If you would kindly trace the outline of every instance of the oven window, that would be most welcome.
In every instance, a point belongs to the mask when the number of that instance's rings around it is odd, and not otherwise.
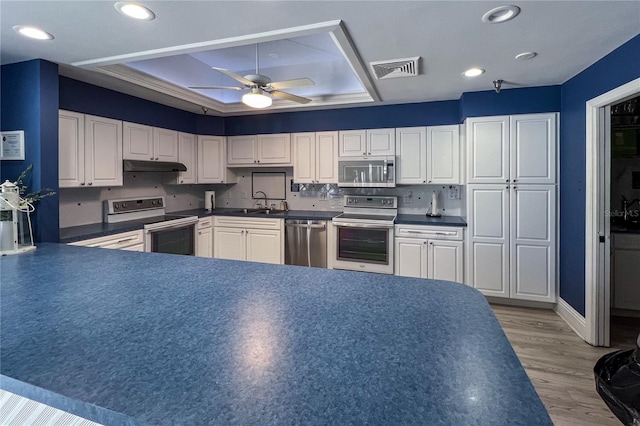
[[[151,235],[152,252],[186,255],[195,255],[195,237],[194,233],[195,225],[193,225],[175,229],[154,231]]]
[[[374,229],[342,227],[338,227],[337,249],[338,253],[337,260],[356,261],[378,264],[389,264],[389,233],[387,228]]]

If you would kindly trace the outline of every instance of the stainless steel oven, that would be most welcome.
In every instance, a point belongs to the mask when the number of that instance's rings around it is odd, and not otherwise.
[[[195,256],[197,216],[191,216],[169,215],[165,214],[165,202],[164,197],[145,197],[134,199],[105,200],[104,221],[108,223],[113,223],[134,221],[143,224],[144,242],[144,251],[153,252]]]
[[[343,269],[388,274],[394,274],[393,258],[394,238],[394,224],[397,213],[397,198],[389,196],[355,196],[345,196],[345,211],[331,220],[334,227],[334,246],[335,256],[333,260],[333,269]]]

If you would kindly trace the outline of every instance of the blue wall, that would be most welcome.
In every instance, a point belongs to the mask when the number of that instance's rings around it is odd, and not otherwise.
[[[585,219],[586,133],[586,102],[621,85],[640,77],[640,34],[562,85],[561,90],[560,166],[560,296],[581,314],[585,314]]]
[[[224,135],[224,118],[213,116],[202,116],[178,109],[156,103],[129,95],[60,76],[60,108],[67,110],[104,117],[164,128],[195,134]]]
[[[31,177],[27,182],[29,192],[47,188],[58,191],[58,66],[49,62],[40,60],[34,60],[26,62],[2,66],[0,126],[2,130],[25,130],[25,161],[2,161],[0,168],[1,179],[14,181],[28,165],[33,164],[33,171]],[[33,222],[35,241],[58,241],[59,215],[57,195],[53,197],[48,197],[38,202]]]
[[[460,112],[461,122],[468,117],[533,113],[554,112],[560,111],[561,99],[561,93],[560,86],[545,86],[541,87],[512,89],[505,90],[504,86],[498,94],[494,90],[488,91],[464,93],[460,100]]]

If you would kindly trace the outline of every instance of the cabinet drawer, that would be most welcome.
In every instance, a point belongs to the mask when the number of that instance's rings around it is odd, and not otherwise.
[[[236,217],[216,216],[214,220],[214,225],[217,226],[242,228],[265,229],[282,230],[283,224],[283,219],[266,219],[251,217]]]
[[[198,231],[199,230],[208,228],[212,227],[213,222],[212,218],[202,218],[204,219],[199,219],[197,226]]]
[[[459,227],[427,226],[405,225],[395,225],[395,237],[420,238],[451,240],[462,241],[464,229]]]
[[[123,249],[132,246],[143,246],[144,243],[143,238],[143,230],[134,231],[101,237],[70,243],[68,245],[115,249]]]

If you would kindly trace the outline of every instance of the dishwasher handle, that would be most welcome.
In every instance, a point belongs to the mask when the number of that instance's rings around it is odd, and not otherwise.
[[[323,224],[293,224],[285,223],[285,227],[294,228],[316,229],[325,229],[327,225]]]

